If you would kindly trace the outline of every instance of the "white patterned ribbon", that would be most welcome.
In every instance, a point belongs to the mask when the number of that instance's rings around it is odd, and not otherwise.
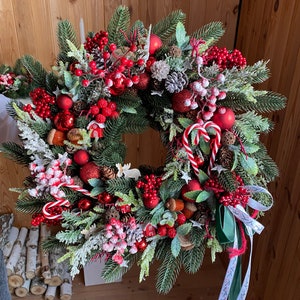
[[[245,225],[248,236],[249,234],[250,244],[250,250],[247,270],[238,296],[236,300],[245,300],[248,291],[250,279],[253,247],[253,236],[254,232],[260,234],[264,228],[264,226],[250,216],[240,204],[235,207],[227,206],[231,213]],[[238,260],[238,256],[233,256],[230,260],[220,294],[218,300],[225,300],[228,298],[230,290],[234,277],[235,272],[237,265]],[[251,193],[264,193],[268,195],[272,200],[270,205],[266,206],[258,202],[250,197],[248,202],[248,206],[255,210],[262,211],[267,211],[272,207],[273,203],[273,198],[269,191],[262,187],[249,185],[244,187]],[[235,227],[235,233],[234,237],[233,248],[238,248],[238,238],[237,233]]]

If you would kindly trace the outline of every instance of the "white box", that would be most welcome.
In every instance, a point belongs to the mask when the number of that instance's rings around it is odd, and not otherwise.
[[[106,282],[102,279],[101,274],[104,267],[105,261],[105,259],[103,258],[99,258],[95,260],[94,260],[85,266],[84,265],[83,271],[84,269],[84,278],[85,286],[89,286],[102,284],[106,284]],[[117,282],[121,282],[123,278],[119,278],[121,279],[114,281]]]

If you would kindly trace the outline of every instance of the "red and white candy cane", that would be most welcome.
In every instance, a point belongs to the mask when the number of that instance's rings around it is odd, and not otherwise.
[[[212,147],[212,152],[210,158],[209,166],[208,171],[208,175],[210,175],[211,171],[212,167],[213,168],[216,157],[216,155],[221,145],[221,130],[219,126],[213,122],[211,121],[209,121],[205,123],[204,126],[205,129],[209,127],[214,129],[216,133],[214,141]]]
[[[198,165],[196,161],[191,148],[189,144],[188,137],[190,133],[194,130],[198,131],[193,142],[195,143],[193,144],[198,144],[201,136],[203,136],[204,139],[207,143],[210,139],[210,138],[206,129],[209,127],[213,128],[216,132],[216,136],[213,143],[212,149],[212,153],[210,159],[208,170],[208,175],[210,175],[212,167],[213,167],[216,157],[216,155],[220,146],[221,136],[221,131],[220,127],[213,122],[209,121],[202,125],[198,123],[193,124],[187,127],[184,132],[182,141],[193,169],[196,175],[200,174],[199,173]]]
[[[182,142],[184,146],[191,164],[194,171],[197,176],[199,173],[198,165],[196,161],[191,148],[189,145],[188,137],[190,133],[194,130],[196,130],[198,131],[196,136],[194,140],[194,143],[197,144],[199,143],[200,136],[203,136],[205,141],[209,141],[211,139],[210,138],[207,132],[204,127],[200,124],[198,123],[196,123],[191,125],[186,128],[183,135]]]
[[[42,211],[43,214],[45,218],[50,219],[61,219],[61,214],[51,214],[49,211],[51,208],[64,206],[68,207],[70,206],[70,202],[66,199],[60,198],[56,198],[56,201],[46,203],[43,208]],[[81,193],[87,196],[91,196],[89,191],[77,185],[73,185],[64,183],[59,186],[64,186],[69,188],[73,190]]]
[[[42,212],[45,218],[54,220],[55,219],[61,219],[61,214],[53,214],[49,212],[51,208],[64,206],[68,207],[70,206],[70,202],[68,200],[60,198],[56,198],[58,199],[55,201],[46,203],[43,207]]]

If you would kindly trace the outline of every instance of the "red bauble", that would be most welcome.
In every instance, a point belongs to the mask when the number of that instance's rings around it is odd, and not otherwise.
[[[151,237],[156,235],[156,230],[154,226],[153,225],[149,223],[150,224],[147,224],[144,230],[144,235],[147,237]]]
[[[136,247],[137,247],[139,251],[144,251],[146,248],[148,244],[147,243],[145,239],[141,239],[143,240],[136,242]]]
[[[223,130],[229,129],[234,125],[235,119],[235,115],[233,111],[229,108],[222,107],[218,109],[218,110],[214,115],[212,119],[212,121],[216,124]]]
[[[92,205],[92,201],[91,200],[86,198],[83,198],[79,200],[77,205],[80,210],[85,211],[89,210],[90,209]]]
[[[194,202],[196,200],[187,197],[186,195],[185,197],[185,193],[192,191],[202,190],[202,188],[200,182],[196,179],[192,179],[186,184],[182,187],[181,192],[181,197],[186,201],[190,202]]]
[[[101,172],[99,166],[98,166],[93,162],[92,161],[87,163],[80,168],[80,174],[79,174],[81,179],[84,183],[88,183],[88,180],[94,178],[100,178]]]
[[[99,203],[104,204],[108,204],[112,202],[113,200],[113,196],[110,194],[106,192],[102,192],[104,193],[100,193],[97,198]]]
[[[143,199],[143,203],[146,208],[151,209],[155,208],[158,205],[159,201],[159,197],[155,196],[153,196],[146,199]]]
[[[67,110],[65,110],[56,114],[53,121],[56,128],[57,129],[64,132],[68,131],[74,127],[74,123],[75,119],[74,115],[69,111]]]
[[[68,96],[64,94],[60,94],[57,98],[56,100],[57,106],[61,109],[66,110],[70,109],[73,105],[73,101],[72,101],[71,97]]]
[[[177,93],[173,94],[171,101],[172,101],[172,107],[174,111],[182,113],[190,111],[190,105],[192,98],[192,94],[189,90],[185,89],[183,89],[183,90]]]
[[[76,151],[73,156],[73,159],[75,163],[81,166],[85,164],[89,161],[90,157],[89,153],[85,150],[81,149],[81,150]]]
[[[150,34],[150,38],[149,53],[151,55],[153,55],[157,50],[161,48],[163,44],[161,40],[158,36],[154,34]]]
[[[147,73],[141,73],[139,76],[139,81],[138,83],[134,85],[137,89],[142,90],[146,90],[149,85],[150,79],[150,75]]]

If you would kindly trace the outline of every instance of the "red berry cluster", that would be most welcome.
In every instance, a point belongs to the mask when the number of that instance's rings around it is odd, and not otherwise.
[[[154,209],[152,208],[156,207],[159,202],[159,194],[158,192],[160,187],[162,183],[162,181],[161,177],[157,177],[153,174],[149,175],[144,176],[143,180],[139,180],[136,185],[137,188],[142,190],[143,194],[142,195],[144,206],[149,209]]]
[[[32,216],[31,225],[34,226],[38,226],[42,223],[44,223],[50,226],[54,226],[60,224],[60,220],[58,219],[49,219],[45,218],[45,216],[41,213],[34,213]]]
[[[117,105],[115,102],[106,100],[105,98],[100,98],[95,105],[92,105],[89,110],[89,112],[93,117],[97,123],[105,123],[107,117],[113,118],[117,118],[119,116],[119,112],[117,110]]]
[[[217,46],[213,46],[205,52],[203,56],[203,60],[205,65],[209,65],[213,63],[213,62],[217,64],[221,70],[228,69],[230,69],[234,67],[242,68],[246,66],[246,59],[239,50],[235,49],[231,52],[230,52],[225,48],[218,48]]]
[[[157,234],[161,236],[167,236],[171,238],[174,238],[176,236],[177,232],[175,228],[167,225],[159,225],[157,229]]]
[[[204,189],[209,191],[213,191],[217,199],[218,198],[219,198],[222,192],[223,193],[225,191],[223,187],[219,182],[217,178],[211,178],[207,180],[204,185]]]
[[[249,199],[249,194],[247,190],[243,187],[239,187],[233,192],[228,192],[219,199],[219,202],[225,206],[230,206],[228,205],[235,207],[236,205],[241,204],[244,208],[247,204]]]
[[[99,31],[101,32],[97,32],[93,37],[87,37],[84,46],[85,49],[89,52],[96,48],[102,51],[107,44],[108,42],[108,33],[105,31]]]
[[[51,105],[55,105],[55,97],[48,94],[45,89],[41,88],[37,88],[30,92],[30,96],[34,105],[35,105],[35,109],[34,110],[36,114],[42,118],[50,118],[52,117],[51,112]],[[32,108],[31,106],[26,106],[25,105],[24,110],[29,112]]]

